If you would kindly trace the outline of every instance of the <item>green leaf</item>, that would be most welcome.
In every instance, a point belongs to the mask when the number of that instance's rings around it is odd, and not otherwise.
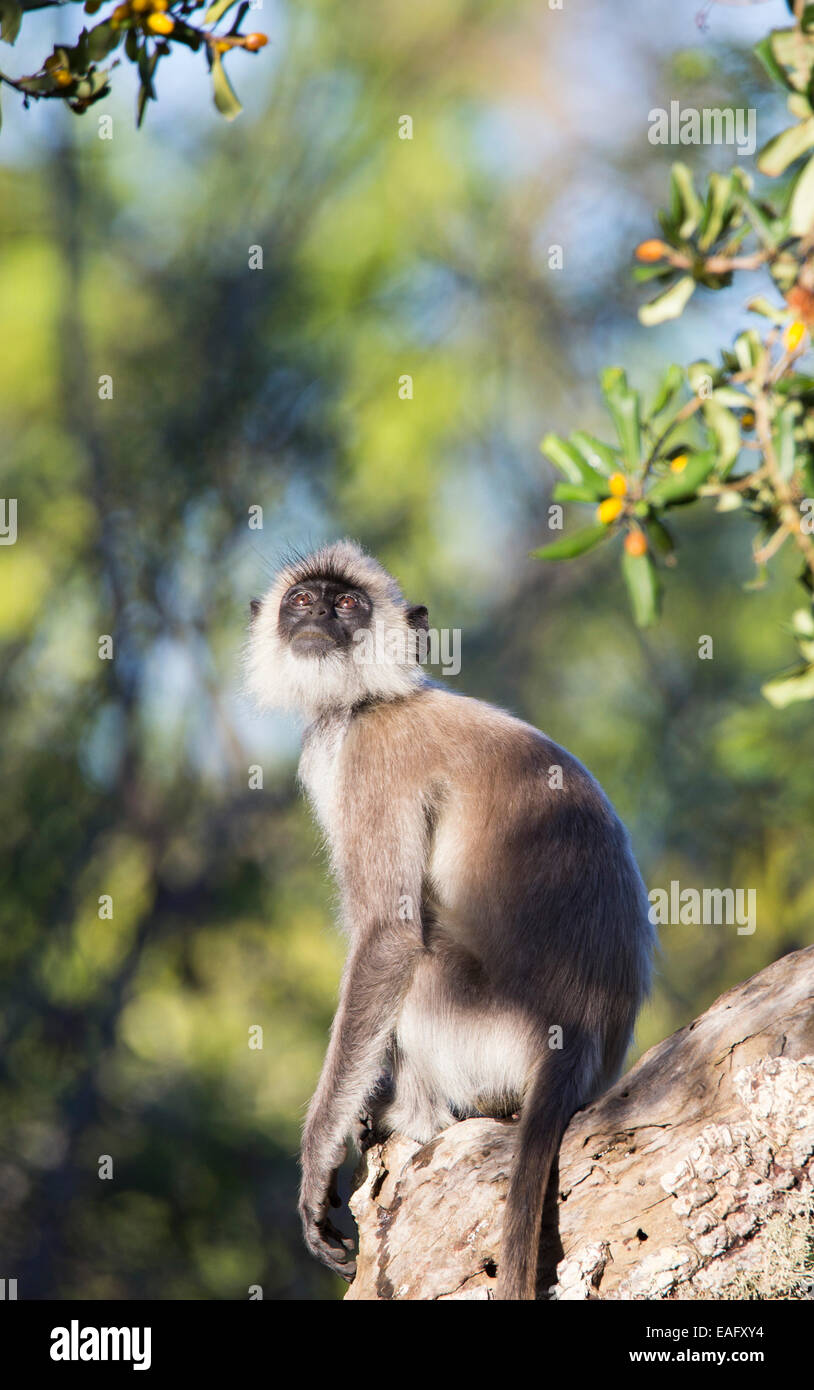
[[[656,417],[673,404],[676,396],[684,383],[684,371],[678,364],[672,364],[666,369],[649,411],[648,418]]]
[[[137,100],[137,129],[141,126],[150,96],[150,88],[148,84],[142,82],[139,88]]]
[[[783,173],[786,168],[814,145],[814,115],[807,120],[797,124],[781,132],[767,143],[760,152],[757,158],[758,169],[763,173],[773,177]]]
[[[795,702],[814,699],[814,664],[803,668],[790,676],[772,679],[761,687],[763,695],[775,708],[782,709]]]
[[[702,408],[707,425],[715,437],[717,444],[719,470],[722,476],[726,476],[740,453],[742,441],[739,420],[717,400],[712,398],[705,402]],[[690,467],[689,460],[686,468]]]
[[[760,336],[755,329],[748,329],[737,336],[733,345],[735,353],[740,369],[744,372],[750,372],[760,361],[764,351]]]
[[[23,10],[19,0],[0,0],[0,38],[11,45],[13,45],[18,35],[22,22]]]
[[[582,461],[578,452],[575,448],[560,436],[550,432],[541,440],[540,449],[569,482],[580,485],[583,481],[582,468]]]
[[[562,483],[557,483],[553,489],[551,495],[553,500],[559,502],[571,501],[594,502],[598,501],[596,492],[594,488],[582,484]],[[604,495],[608,495],[607,488]]]
[[[779,64],[798,73],[806,73],[811,65],[808,46],[800,41],[799,35],[794,27],[782,30],[773,30],[769,36],[773,54]]]
[[[612,527],[600,524],[581,529],[535,550],[530,553],[532,557],[547,560],[557,560],[568,559],[584,553],[591,549],[613,533]]]
[[[790,207],[790,231],[793,236],[804,237],[814,230],[814,157],[811,157],[803,168],[796,181]]]
[[[87,44],[88,56],[91,62],[99,62],[118,46],[121,41],[123,30],[114,28],[110,23],[101,23],[91,30],[87,37]],[[132,31],[128,31],[128,38]]]
[[[610,446],[597,439],[588,433],[580,430],[572,433],[571,440],[589,466],[603,475],[608,476],[619,470],[620,464],[617,452]]]
[[[239,0],[215,0],[207,9],[204,16],[204,23],[211,26],[216,24],[219,20]]]
[[[696,192],[691,171],[684,163],[678,162],[672,165],[671,178],[683,217],[678,229],[678,234],[683,239],[690,238],[699,224],[704,213],[704,204]]]
[[[654,264],[633,266],[632,275],[635,282],[644,283],[654,279],[664,279],[674,274],[674,267],[666,262]]]
[[[789,91],[793,90],[792,85],[784,69],[777,60],[772,49],[771,36],[768,36],[754,46],[754,51],[772,79]]]
[[[550,432],[541,443],[540,448],[565,477],[568,482],[591,490],[591,498],[597,500],[607,495],[608,490],[605,478],[596,471],[573,444]]]
[[[671,554],[675,548],[675,542],[672,535],[664,523],[654,515],[647,519],[646,526],[647,534],[655,548],[665,554]]]
[[[638,315],[640,322],[646,326],[653,326],[668,320],[679,317],[685,308],[695,289],[696,283],[692,275],[684,275],[668,289],[647,304],[639,308]]]
[[[723,175],[713,172],[709,178],[709,189],[704,217],[703,230],[698,243],[702,251],[707,251],[721,233],[730,207],[733,188],[733,175]]]
[[[659,607],[660,589],[657,573],[649,554],[631,555],[624,549],[622,557],[622,569],[636,625],[641,628],[651,625],[657,616]]]
[[[751,311],[761,315],[776,323],[785,323],[788,317],[788,311],[786,306],[779,307],[774,305],[763,296],[757,296],[748,302],[747,308]]]
[[[600,375],[601,387],[609,410],[613,418],[619,439],[623,458],[629,472],[635,471],[639,466],[641,459],[640,401],[639,394],[628,386],[626,375],[622,368],[607,368]]]
[[[753,405],[751,398],[742,392],[732,387],[721,386],[714,389],[710,399],[717,402],[721,405],[734,409],[751,409]]]
[[[646,500],[653,506],[667,506],[688,500],[696,494],[698,488],[706,479],[715,465],[716,455],[711,451],[704,451],[690,456],[684,469],[678,473],[673,473],[659,479],[648,491]]]
[[[242,110],[242,106],[233,89],[226,74],[220,55],[217,51],[212,50],[212,71],[214,103],[219,112],[228,120],[232,120],[239,115]]]

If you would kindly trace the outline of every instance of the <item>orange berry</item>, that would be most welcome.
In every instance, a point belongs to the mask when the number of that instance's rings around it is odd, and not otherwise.
[[[173,18],[166,14],[160,13],[152,13],[148,18],[146,22],[146,27],[153,33],[160,35],[169,35],[174,30],[175,22]]]
[[[613,497],[620,498],[626,496],[628,489],[627,478],[620,472],[615,472],[610,477],[608,481],[608,486]]]
[[[70,72],[64,69],[60,69],[53,74],[54,79],[59,86],[66,87],[73,84],[74,79]]]
[[[681,454],[672,459],[670,465],[671,471],[678,473],[682,472],[686,468],[688,461],[688,456],[685,454]]]
[[[786,327],[783,337],[784,346],[788,352],[793,352],[797,350],[802,342],[807,332],[805,324],[799,320],[794,320]]]
[[[140,14],[145,14],[150,12],[153,8],[152,0],[130,0],[130,7],[133,13]]]
[[[664,242],[658,239],[648,239],[639,244],[635,249],[635,255],[638,260],[645,262],[656,262],[664,257],[667,251],[667,247]]]
[[[131,14],[131,8],[129,3],[123,3],[116,6],[113,11],[111,17],[111,21],[115,24],[119,24],[127,20]]]
[[[247,35],[244,41],[244,46],[250,51],[256,51],[263,47],[268,43],[268,39],[266,35],[262,33],[255,32]]]
[[[628,532],[625,538],[624,545],[625,551],[632,556],[643,556],[647,551],[647,542],[645,536],[642,531],[637,528]]]
[[[599,521],[604,524],[609,524],[615,520],[620,514],[623,509],[623,503],[621,499],[617,497],[605,498],[599,505],[596,514]]]
[[[744,429],[752,429],[755,424],[755,416],[753,412],[746,410],[741,417],[741,424]]]

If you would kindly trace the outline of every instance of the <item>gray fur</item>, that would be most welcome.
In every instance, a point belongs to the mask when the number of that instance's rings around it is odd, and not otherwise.
[[[305,1123],[301,1207],[308,1246],[338,1273],[353,1275],[348,1248],[326,1218],[335,1172],[364,1111],[371,1115],[376,1132],[399,1131],[423,1143],[465,1115],[521,1113],[519,1158],[510,1183],[498,1280],[498,1298],[533,1299],[541,1214],[547,1180],[570,1115],[614,1081],[624,1062],[638,1008],[648,989],[653,941],[646,894],[624,829],[598,785],[577,760],[530,726],[491,706],[428,685],[419,671],[368,671],[369,698],[359,699],[359,667],[349,674],[344,697],[333,673],[329,702],[317,658],[285,657],[299,663],[295,684],[311,723],[305,737],[300,776],[327,837],[350,945],[325,1065]],[[352,563],[354,583],[364,582],[364,566],[380,589],[388,620],[405,622],[406,607],[392,579],[346,541],[333,555],[323,550],[313,564]],[[249,661],[256,682],[275,655],[265,647],[273,613],[264,628],[253,627]],[[551,766],[562,767],[563,788],[548,785]],[[315,695],[302,697],[310,676]],[[279,581],[270,598],[279,605]]]

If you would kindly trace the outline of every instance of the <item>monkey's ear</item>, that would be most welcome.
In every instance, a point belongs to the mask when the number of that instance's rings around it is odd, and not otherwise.
[[[406,619],[409,626],[417,630],[429,631],[428,609],[422,605],[412,607],[407,610]]]
[[[251,620],[255,619],[259,614],[261,607],[261,600],[255,598],[250,599]]]

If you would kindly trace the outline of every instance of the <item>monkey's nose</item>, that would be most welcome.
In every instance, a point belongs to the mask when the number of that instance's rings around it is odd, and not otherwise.
[[[312,616],[323,617],[328,615],[329,611],[328,605],[324,601],[316,603],[312,609]]]

